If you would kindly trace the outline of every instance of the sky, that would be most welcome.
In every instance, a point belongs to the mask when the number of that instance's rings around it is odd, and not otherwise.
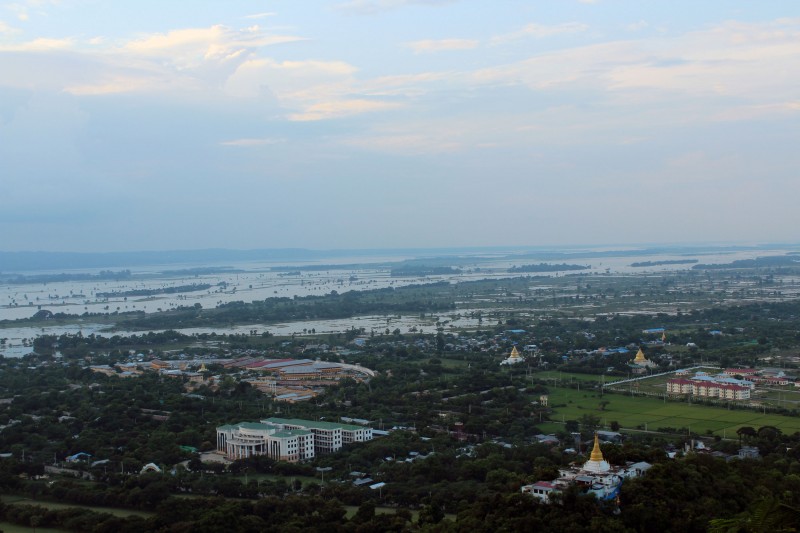
[[[241,249],[298,247],[311,249],[713,242],[800,242],[800,2],[760,0],[501,0],[190,0],[0,0],[0,250],[89,252],[221,248]]]

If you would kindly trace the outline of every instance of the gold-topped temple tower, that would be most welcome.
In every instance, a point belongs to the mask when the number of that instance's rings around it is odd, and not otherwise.
[[[595,433],[594,442],[594,446],[592,451],[590,455],[590,461],[603,461],[604,459],[600,446],[599,442],[599,438],[597,433]]]
[[[590,455],[590,459],[583,465],[583,470],[595,473],[601,473],[608,472],[611,468],[609,463],[604,458],[600,447],[599,436],[595,432],[593,449]]]
[[[514,346],[509,357],[501,362],[501,365],[511,365],[524,362],[524,360],[520,354],[515,346]]]

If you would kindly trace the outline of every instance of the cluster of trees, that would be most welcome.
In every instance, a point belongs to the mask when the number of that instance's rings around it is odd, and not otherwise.
[[[534,273],[551,272],[568,271],[587,270],[592,267],[588,265],[567,264],[565,263],[560,264],[542,263],[537,264],[531,264],[527,265],[513,266],[508,269],[508,272],[515,273]]]
[[[98,292],[94,295],[98,298],[112,298],[125,297],[148,296],[163,294],[175,294],[188,292],[192,292],[210,289],[212,285],[205,283],[197,283],[185,285],[164,287],[149,289],[133,289],[124,291]]]
[[[5,283],[18,284],[46,283],[76,281],[126,280],[132,277],[131,271],[127,269],[118,271],[102,270],[96,274],[88,273],[68,273],[27,275],[19,274],[4,274],[0,273],[0,280]]]
[[[411,286],[363,291],[350,291],[340,294],[336,290],[324,296],[274,297],[248,303],[241,301],[223,303],[213,309],[202,310],[191,307],[185,307],[160,313],[144,315],[127,315],[119,322],[119,326],[134,329],[157,329],[181,327],[194,327],[243,323],[274,322],[278,321],[346,318],[359,315],[433,312],[454,309],[455,303],[450,293],[441,291],[438,284]]]

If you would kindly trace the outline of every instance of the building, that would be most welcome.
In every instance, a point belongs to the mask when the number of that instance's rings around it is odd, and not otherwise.
[[[759,448],[751,446],[745,446],[740,448],[738,452],[738,457],[741,459],[756,459],[760,458],[760,453]]]
[[[726,399],[731,400],[749,400],[754,385],[751,381],[740,380],[729,377],[725,374],[713,377],[703,373],[698,373],[692,378],[677,377],[669,379],[666,384],[667,392],[671,394],[691,395],[701,397]]]
[[[732,377],[738,375],[745,377],[750,377],[758,375],[760,372],[759,370],[751,368],[726,368],[723,373],[727,375]]]
[[[637,374],[643,374],[649,369],[653,368],[657,366],[657,364],[651,361],[646,358],[643,351],[640,347],[634,359],[630,364],[631,369],[632,373]]]
[[[331,453],[339,450],[343,445],[372,440],[373,432],[371,427],[334,422],[318,421],[311,421],[295,419],[270,418],[262,422],[288,429],[303,429],[311,431],[315,436],[315,447],[321,453]]]
[[[372,428],[338,423],[292,419],[271,418],[257,422],[243,422],[236,424],[217,427],[217,450],[232,460],[258,455],[266,455],[275,460],[295,462],[311,459],[317,454],[333,453],[347,444],[372,440],[373,436]]]
[[[275,460],[294,462],[314,458],[314,441],[313,434],[306,430],[282,430],[275,426],[262,423],[242,422],[238,424],[222,426],[217,428],[217,450],[224,452],[227,457],[232,460],[240,459],[258,455],[266,455]]]
[[[504,365],[513,365],[524,362],[524,360],[519,353],[515,345],[512,349],[511,353],[508,358],[505,359],[499,364]]]
[[[582,487],[584,492],[594,494],[598,500],[613,500],[618,496],[620,488],[625,479],[642,476],[652,466],[647,462],[630,463],[623,467],[616,467],[609,464],[603,456],[600,446],[599,434],[595,434],[593,448],[588,461],[581,465],[559,470],[559,478],[551,481],[539,481],[531,485],[526,485],[521,488],[522,493],[528,494],[546,503],[554,494],[571,485],[578,485]]]
[[[522,493],[527,494],[544,503],[549,503],[551,494],[558,492],[554,484],[546,481],[539,481],[531,485],[522,486]]]

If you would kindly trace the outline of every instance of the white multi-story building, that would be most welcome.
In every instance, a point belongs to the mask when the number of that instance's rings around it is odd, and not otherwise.
[[[354,425],[329,422],[294,419],[270,418],[257,423],[249,422],[217,427],[217,450],[224,453],[229,459],[240,459],[255,455],[266,455],[276,460],[295,462],[313,458],[317,454],[324,454],[336,452],[346,444],[369,441],[373,438],[372,428]]]
[[[233,460],[245,458],[256,455],[266,455],[273,459],[282,461],[295,462],[313,458],[315,454],[314,441],[314,435],[308,430],[283,430],[275,426],[261,423],[242,422],[238,424],[222,426],[217,428],[217,449]]]

